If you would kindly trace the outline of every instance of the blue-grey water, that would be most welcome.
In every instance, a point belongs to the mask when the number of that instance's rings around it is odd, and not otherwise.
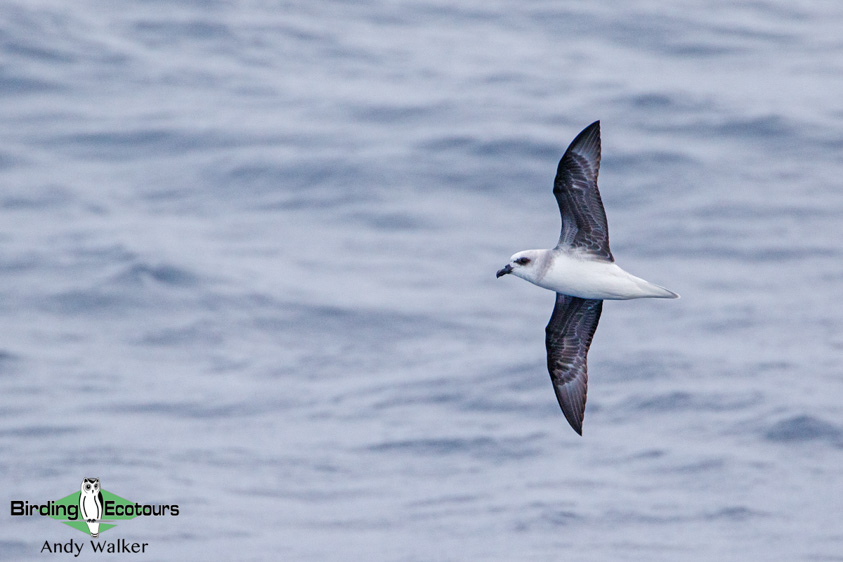
[[[105,489],[139,503],[180,505],[178,518],[138,518],[100,535],[149,543],[144,560],[439,560],[843,560],[843,108],[843,3],[828,1],[657,2],[341,1],[168,2],[9,0],[0,6],[0,473],[4,477],[0,559],[43,560],[42,543],[86,539],[84,534],[41,517],[10,517],[10,500],[47,501],[74,492],[84,476],[99,476]],[[493,275],[516,250],[554,246],[560,222],[551,190],[557,160],[579,129],[602,119],[603,159],[600,181],[615,257],[624,269],[683,294],[680,301],[607,302],[589,357],[590,383],[583,438],[571,431],[557,405],[545,367],[544,332],[554,295],[512,277]]]

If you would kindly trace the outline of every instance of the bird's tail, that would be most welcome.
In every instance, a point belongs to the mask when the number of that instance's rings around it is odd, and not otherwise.
[[[644,294],[643,296],[651,298],[664,298],[675,299],[680,298],[680,295],[664,287],[642,280],[640,280],[639,286]]]

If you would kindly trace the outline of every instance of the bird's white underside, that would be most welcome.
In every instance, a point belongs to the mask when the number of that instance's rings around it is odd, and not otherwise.
[[[514,267],[512,273],[541,287],[560,293],[585,299],[620,300],[642,298],[677,298],[678,295],[664,288],[628,273],[613,262],[589,259],[587,255],[581,255],[553,250],[530,250],[514,255],[513,259],[526,254],[533,256],[529,265]]]

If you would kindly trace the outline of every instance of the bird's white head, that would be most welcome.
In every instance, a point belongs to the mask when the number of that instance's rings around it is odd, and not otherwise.
[[[546,250],[526,250],[517,253],[512,256],[509,263],[497,272],[496,277],[499,278],[507,274],[512,274],[534,283],[538,281],[544,272],[546,260]]]

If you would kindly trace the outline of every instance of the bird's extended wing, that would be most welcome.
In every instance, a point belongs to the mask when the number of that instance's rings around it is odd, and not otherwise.
[[[581,435],[587,392],[587,354],[602,311],[602,300],[592,299],[583,299],[557,293],[555,308],[546,329],[546,340],[548,368],[557,398],[565,417],[576,432]]]
[[[556,249],[574,249],[610,262],[614,261],[610,250],[607,220],[597,184],[601,155],[600,122],[596,121],[584,129],[571,143],[559,163],[553,191],[559,207],[562,221],[561,234]]]

